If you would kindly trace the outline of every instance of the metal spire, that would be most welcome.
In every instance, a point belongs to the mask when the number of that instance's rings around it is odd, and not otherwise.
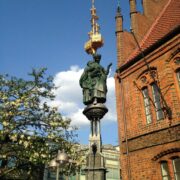
[[[118,7],[120,7],[120,0],[118,0],[118,1],[117,4],[118,2]]]
[[[104,42],[102,37],[99,31],[100,29],[100,27],[98,23],[97,22],[99,18],[98,17],[96,13],[95,2],[95,0],[92,0],[92,8],[90,9],[91,13],[91,31],[87,34],[89,35],[89,39],[85,44],[85,51],[89,54],[93,54],[91,55],[95,54],[98,48],[102,47]]]
[[[117,0],[117,14],[120,15],[121,15],[120,0]]]
[[[95,7],[95,0],[92,0],[92,7]]]

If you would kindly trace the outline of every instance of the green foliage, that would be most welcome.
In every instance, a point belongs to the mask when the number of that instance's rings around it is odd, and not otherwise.
[[[23,179],[32,179],[34,171],[40,173],[44,168],[44,164],[46,164],[57,155],[58,149],[64,149],[68,154],[77,158],[77,156],[74,152],[73,147],[75,135],[74,134],[74,129],[70,128],[70,119],[63,119],[61,115],[56,108],[48,106],[47,102],[54,99],[53,91],[55,88],[51,77],[45,77],[45,68],[38,70],[33,70],[30,75],[32,80],[25,80],[14,77],[5,76],[1,75],[0,78],[0,158],[1,162],[0,171],[0,179],[4,178],[5,180],[9,175],[12,177],[18,177],[24,174],[26,178]]]

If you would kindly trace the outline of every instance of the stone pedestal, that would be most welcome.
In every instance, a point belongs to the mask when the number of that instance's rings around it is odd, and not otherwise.
[[[101,132],[100,121],[103,117],[108,111],[108,110],[104,104],[98,103],[96,104],[92,104],[86,107],[83,112],[86,117],[90,120],[91,124],[91,132],[89,138],[89,152],[86,158],[87,158],[85,171],[86,173],[86,180],[106,180],[106,174],[105,161],[103,156],[102,153],[101,144],[102,146],[101,136]]]
[[[93,154],[88,154],[87,159],[86,170],[85,168],[86,174],[86,180],[105,180],[106,178],[106,170],[105,165],[104,158],[101,153],[96,153],[95,155]]]

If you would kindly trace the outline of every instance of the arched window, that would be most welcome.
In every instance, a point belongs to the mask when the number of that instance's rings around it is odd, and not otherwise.
[[[173,165],[174,173],[175,180],[180,180],[180,159],[178,156],[176,159],[175,157],[172,161]]]
[[[162,178],[162,180],[172,180],[170,179],[176,180],[180,180],[180,148],[178,147],[173,147],[175,148],[165,149],[165,150],[160,152],[153,157],[152,160],[154,161],[158,161],[160,163],[160,167]]]
[[[174,61],[174,69],[177,69],[175,70],[176,74],[178,83],[179,85],[179,89],[180,87],[180,56],[176,56],[178,57],[175,57],[173,63]]]
[[[156,116],[157,120],[160,120],[164,118],[164,114],[161,106],[161,98],[158,87],[157,86],[154,82],[151,86],[152,86],[153,98],[154,106],[155,104]]]
[[[179,89],[180,87],[180,70],[179,68],[176,72],[178,84],[179,84]]]
[[[148,124],[152,123],[152,119],[151,108],[150,99],[148,89],[147,87],[146,87],[142,89],[142,92],[144,100],[145,111],[146,119],[147,124]]]
[[[160,89],[157,84],[158,80],[156,68],[152,68],[149,70],[147,70],[142,73],[137,79],[136,84],[138,88],[142,93],[144,102],[144,109],[146,118],[146,122],[147,124],[151,124],[153,120],[151,120],[156,118],[154,117],[155,115],[157,120],[165,119],[164,118],[164,114],[162,106],[161,98]]]
[[[166,61],[170,63],[171,67],[174,71],[176,76],[174,77],[176,78],[175,83],[177,85],[176,87],[178,88],[178,92],[179,94],[180,86],[180,48],[177,49],[172,53],[170,57],[170,58]]]
[[[170,180],[170,177],[168,165],[167,161],[161,161],[161,168],[162,176],[162,180]]]

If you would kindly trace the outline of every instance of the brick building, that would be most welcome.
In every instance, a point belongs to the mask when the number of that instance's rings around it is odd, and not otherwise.
[[[136,8],[136,0],[129,0],[130,5],[131,27],[131,33],[123,29],[123,17],[118,6],[116,17],[117,60],[118,69],[115,76],[116,88],[116,93],[120,150],[121,152],[120,159],[123,180],[167,180],[171,179],[180,180],[180,34],[180,0],[142,0],[143,9],[143,13],[138,12]]]

